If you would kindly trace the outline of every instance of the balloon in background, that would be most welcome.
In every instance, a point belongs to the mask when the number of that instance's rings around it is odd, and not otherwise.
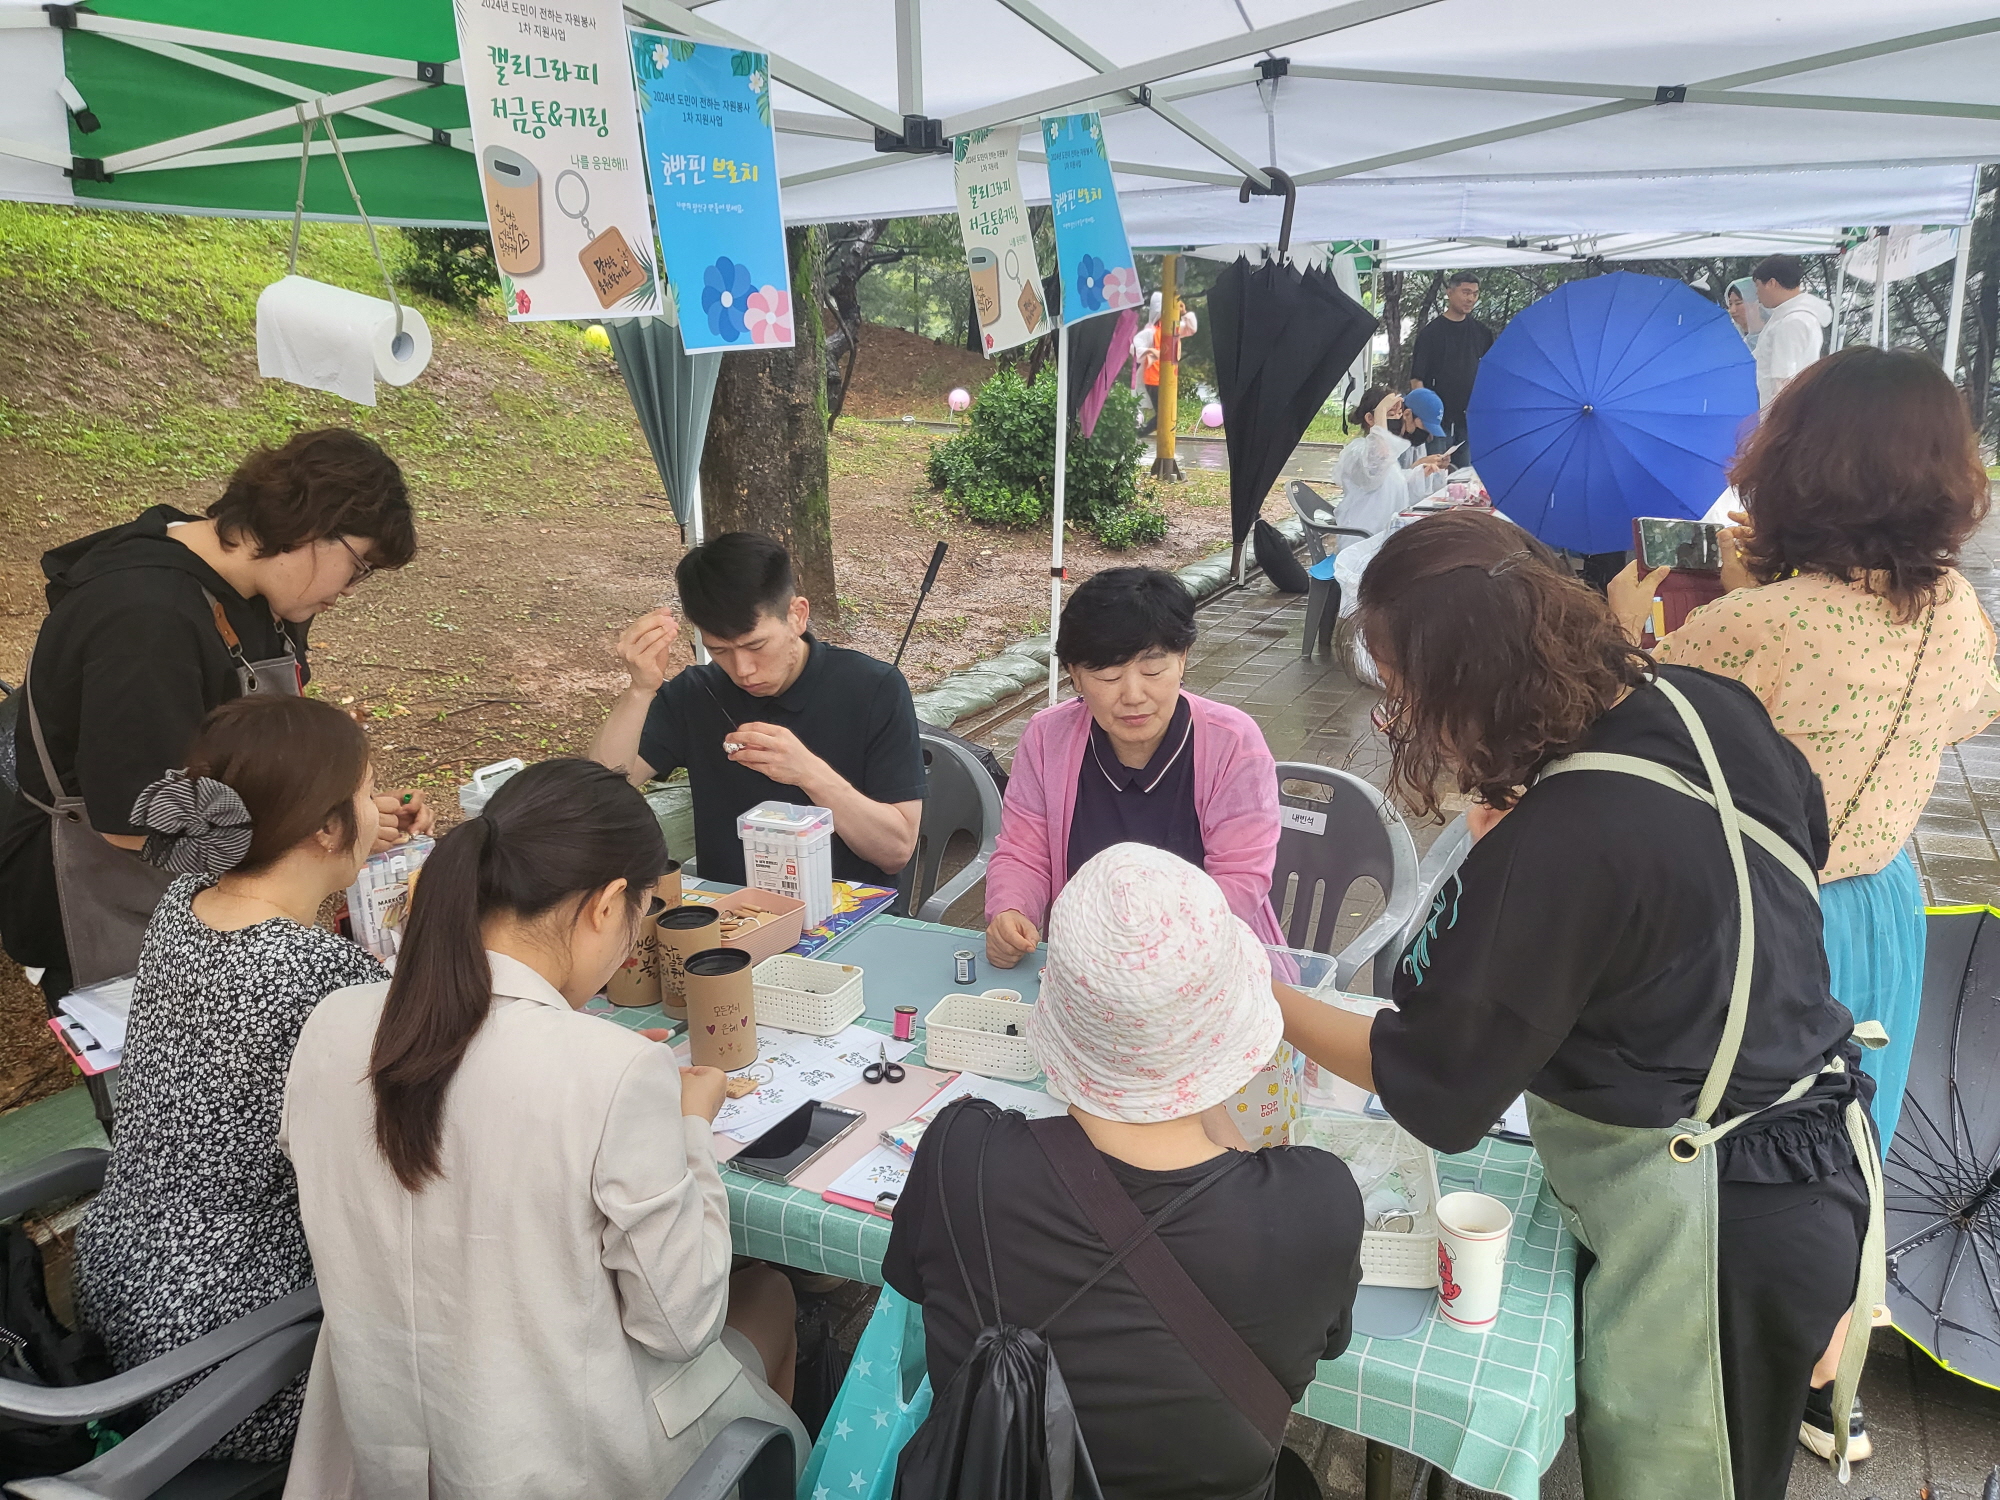
[[[1204,405],[1200,414],[1200,419],[1203,426],[1210,428],[1217,428],[1223,426],[1224,416],[1223,407],[1219,401],[1210,401]]]
[[[961,413],[968,409],[972,399],[969,393],[964,388],[954,388],[948,395],[948,404],[952,412]]]
[[[583,342],[586,348],[596,352],[609,353],[611,349],[611,341],[607,330],[600,324],[594,324],[586,328],[583,335]]]

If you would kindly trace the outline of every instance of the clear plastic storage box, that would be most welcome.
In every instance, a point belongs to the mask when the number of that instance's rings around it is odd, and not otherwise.
[[[767,801],[752,808],[738,818],[748,886],[797,898],[805,904],[804,926],[809,929],[826,921],[833,913],[831,864],[832,812],[824,808]]]

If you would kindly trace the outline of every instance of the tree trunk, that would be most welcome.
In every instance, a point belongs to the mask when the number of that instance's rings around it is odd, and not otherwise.
[[[706,535],[748,530],[781,541],[792,554],[800,588],[821,621],[837,620],[838,606],[831,549],[824,334],[818,312],[825,298],[819,275],[819,233],[811,228],[788,229],[796,345],[788,350],[730,352],[721,359],[700,473]]]
[[[1386,336],[1386,352],[1384,364],[1384,382],[1393,388],[1401,384],[1398,373],[1404,366],[1403,351],[1401,304],[1405,273],[1398,271],[1385,271],[1380,274],[1381,319]]]
[[[837,325],[826,338],[828,429],[842,412],[858,353],[861,314],[858,293],[859,282],[869,271],[902,259],[908,253],[902,249],[881,250],[876,247],[890,220],[880,219],[827,227],[821,234],[825,306],[833,312]]]

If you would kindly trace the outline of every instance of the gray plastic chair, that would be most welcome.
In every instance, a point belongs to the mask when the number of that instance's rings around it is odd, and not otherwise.
[[[898,906],[924,921],[939,922],[955,901],[983,878],[997,843],[1002,803],[1000,791],[980,761],[956,739],[924,729],[919,732],[928,780],[917,850],[903,872]],[[938,882],[945,851],[958,833],[970,834],[976,850],[971,861],[941,886]]]
[[[1301,480],[1291,480],[1285,485],[1286,494],[1305,529],[1312,561],[1317,565],[1349,542],[1367,538],[1367,531],[1337,525],[1334,506]],[[1338,622],[1342,596],[1339,583],[1332,579],[1310,578],[1301,643],[1301,660],[1312,660],[1316,649],[1330,658],[1334,657],[1333,636]]]
[[[1328,555],[1325,538],[1364,538],[1370,533],[1339,525],[1336,504],[1322,496],[1304,481],[1294,479],[1285,484],[1285,495],[1304,526],[1311,561],[1318,562]],[[1337,552],[1341,544],[1337,542],[1331,551]]]
[[[1420,861],[1418,871],[1418,898],[1410,918],[1396,940],[1393,954],[1400,956],[1428,919],[1439,891],[1463,861],[1472,846],[1472,839],[1466,817],[1462,814],[1444,828]]]
[[[792,1434],[787,1428],[755,1418],[741,1417],[727,1423],[669,1493],[665,1500],[725,1500],[733,1494],[740,1500],[792,1500],[796,1486],[797,1466]]]
[[[1281,806],[1281,829],[1272,883],[1272,897],[1287,947],[1335,956],[1335,983],[1347,990],[1360,970],[1378,957],[1409,923],[1418,903],[1418,863],[1413,839],[1402,817],[1375,786],[1351,773],[1320,765],[1284,762],[1276,764]],[[1373,879],[1383,893],[1385,910],[1336,954],[1332,949],[1342,907],[1350,887],[1359,879]],[[1370,975],[1371,993],[1383,992],[1373,986],[1387,975]],[[1310,789],[1310,796],[1287,788],[1289,783]]]
[[[71,1426],[117,1414],[189,1377],[211,1372],[115,1448],[62,1475],[12,1480],[5,1493],[31,1500],[233,1500],[277,1493],[284,1481],[287,1465],[201,1459],[202,1454],[310,1365],[319,1329],[320,1302],[316,1288],[306,1287],[131,1370],[84,1386],[52,1387],[0,1379],[0,1417],[19,1425]],[[63,1152],[0,1180],[0,1219],[15,1217],[39,1206],[96,1190],[102,1183],[109,1152],[81,1149]]]

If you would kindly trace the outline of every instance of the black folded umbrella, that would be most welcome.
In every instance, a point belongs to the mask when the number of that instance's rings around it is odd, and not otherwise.
[[[2000,1387],[2000,1082],[1993,1063],[2000,1054],[2000,911],[1983,906],[1929,911],[1922,1006],[1902,1112],[1884,1169],[1889,1302],[1895,1326],[1949,1370],[1985,1385]]]
[[[1271,261],[1255,266],[1242,256],[1223,270],[1208,294],[1207,306],[1229,457],[1233,540],[1240,544],[1249,533],[1265,498],[1313,418],[1378,326],[1377,320],[1317,266],[1302,271],[1286,262]]]

